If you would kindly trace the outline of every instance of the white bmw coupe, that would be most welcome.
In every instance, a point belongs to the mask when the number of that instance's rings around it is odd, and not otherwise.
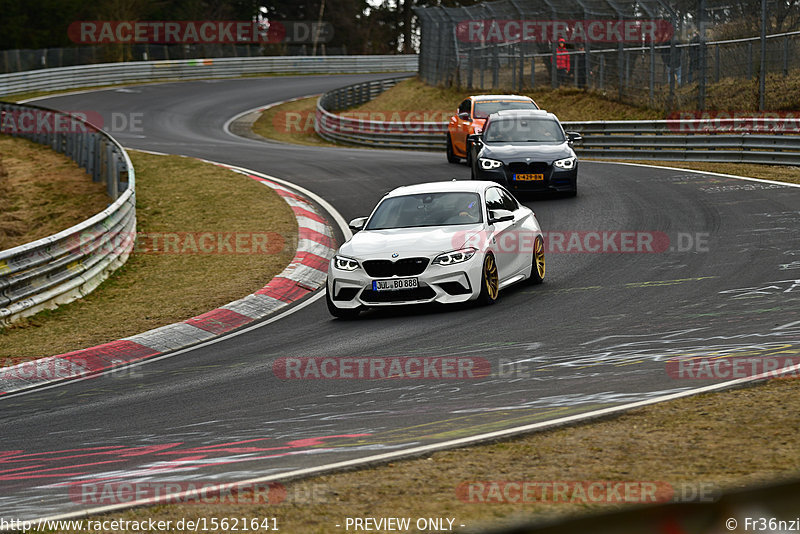
[[[540,226],[533,212],[521,204],[502,186],[489,181],[452,181],[421,184],[397,188],[384,196],[369,217],[354,218],[349,224],[355,235],[340,247],[329,266],[326,296],[329,313],[338,318],[354,318],[363,308],[428,303],[453,303],[476,300],[483,304],[495,303],[502,288],[527,279],[532,283],[541,283],[545,274],[544,242]]]

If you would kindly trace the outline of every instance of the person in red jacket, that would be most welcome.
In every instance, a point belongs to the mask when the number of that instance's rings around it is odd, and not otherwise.
[[[564,85],[568,84],[571,64],[571,59],[568,51],[566,48],[565,40],[561,37],[558,42],[558,46],[556,52],[556,61],[558,85]]]

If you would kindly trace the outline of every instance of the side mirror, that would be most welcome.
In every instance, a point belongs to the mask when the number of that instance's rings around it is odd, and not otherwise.
[[[360,217],[352,220],[347,224],[352,232],[357,232],[363,229],[367,221],[368,217]]]
[[[459,112],[457,115],[461,120],[468,121],[470,120],[470,116],[468,112]]]
[[[513,221],[514,219],[514,214],[510,211],[502,209],[497,209],[493,210],[489,210],[489,224],[493,224],[498,222]]]
[[[481,144],[482,133],[475,133],[467,136],[467,143],[470,144],[476,145],[476,146]]]
[[[583,140],[583,138],[581,134],[577,132],[566,132],[567,137],[568,139],[568,143],[571,145],[575,143],[582,144]]]

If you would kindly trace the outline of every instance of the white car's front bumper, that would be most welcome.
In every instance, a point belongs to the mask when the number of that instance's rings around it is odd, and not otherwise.
[[[481,289],[482,258],[478,253],[468,260],[452,265],[445,266],[429,263],[422,273],[414,276],[373,277],[368,274],[362,266],[352,272],[337,269],[333,260],[329,266],[327,288],[332,302],[337,308],[348,309],[363,307],[392,306],[435,302],[445,304],[463,302],[477,298]],[[373,281],[398,279],[401,278],[417,278],[418,287],[413,289],[373,291]]]

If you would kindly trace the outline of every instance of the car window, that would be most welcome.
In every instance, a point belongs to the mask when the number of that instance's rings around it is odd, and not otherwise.
[[[487,124],[484,134],[484,141],[489,143],[496,142],[512,143],[519,142],[530,142],[558,144],[566,141],[563,130],[557,121],[549,118],[506,117],[493,119]]]
[[[503,200],[500,189],[496,187],[492,187],[486,191],[486,204],[487,210],[505,209]]]
[[[460,105],[458,109],[458,113],[460,113],[465,112],[470,113],[471,109],[471,103],[469,99],[463,101]]]
[[[475,193],[465,192],[437,192],[391,197],[384,199],[376,209],[365,228],[367,230],[437,226],[444,226],[479,223],[483,221],[479,196]]]
[[[499,189],[500,194],[503,205],[503,209],[505,209],[509,211],[513,211],[517,210],[519,206],[515,198],[506,191],[501,189]]]
[[[474,117],[482,119],[486,118],[491,114],[502,110],[519,109],[526,109],[534,110],[539,109],[532,101],[520,100],[490,100],[486,101],[480,101],[475,103]]]

